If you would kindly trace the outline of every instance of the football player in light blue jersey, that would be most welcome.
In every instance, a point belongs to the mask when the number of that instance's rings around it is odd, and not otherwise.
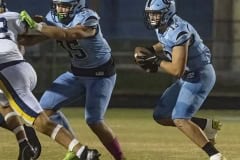
[[[212,124],[220,125],[214,121],[195,117],[193,117],[199,109],[214,86],[216,78],[214,69],[211,63],[211,55],[209,50],[203,43],[199,35],[192,25],[176,15],[175,0],[147,0],[145,8],[145,21],[149,29],[154,29],[158,38],[159,42],[150,47],[136,47],[134,55],[137,63],[144,69],[149,72],[157,72],[159,67],[167,73],[178,78],[169,88],[167,88],[158,101],[153,116],[155,121],[160,124],[166,126],[176,126],[181,131],[197,145],[200,147],[207,153],[211,160],[221,160],[225,159],[222,154],[218,151],[208,139],[216,134],[216,128]],[[211,129],[213,134],[209,134]],[[208,131],[204,130],[208,127]]]
[[[56,39],[58,44],[66,50],[70,57],[71,61],[71,69],[57,77],[50,88],[44,93],[40,100],[41,105],[49,116],[55,121],[62,124],[70,130],[72,130],[63,115],[59,110],[63,106],[82,98],[85,106],[85,119],[88,125],[97,136],[106,148],[116,160],[120,160],[124,159],[123,153],[121,149],[117,138],[111,129],[104,121],[104,116],[107,109],[112,92],[115,84],[116,78],[115,68],[113,59],[111,55],[111,50],[107,42],[103,37],[99,23],[99,16],[92,10],[85,7],[85,0],[52,0],[52,8],[46,17],[46,24],[34,22],[27,14],[26,12],[22,12],[22,17],[28,23],[30,27],[36,30],[45,36],[52,39]],[[69,152],[66,157],[71,154]]]
[[[86,146],[82,144],[66,129],[61,125],[56,123],[49,119],[47,115],[41,107],[39,103],[31,91],[35,88],[37,81],[37,76],[34,69],[29,63],[25,61],[21,52],[18,45],[30,45],[28,39],[24,39],[35,35],[28,35],[28,27],[27,23],[22,20],[20,14],[15,12],[6,11],[0,14],[0,76],[0,89],[3,91],[4,97],[1,97],[0,101],[4,108],[11,109],[16,112],[5,113],[7,112],[0,112],[3,114],[5,122],[10,123],[9,121],[13,122],[13,117],[17,114],[23,118],[28,125],[34,126],[36,130],[52,138],[56,142],[67,149],[73,152],[74,157],[75,160],[79,159],[80,160],[84,159],[91,160],[98,160],[99,154],[97,150],[90,149]],[[25,145],[20,154],[18,160],[30,160],[37,159],[40,153],[38,154],[34,154],[36,153],[30,145]],[[22,127],[18,127],[13,130],[17,135],[23,132],[25,128]],[[6,104],[2,104],[3,100],[5,100]],[[0,0],[0,4],[4,1]],[[37,40],[39,35],[36,35]],[[34,135],[31,135],[31,139]],[[23,142],[26,138],[22,140]]]

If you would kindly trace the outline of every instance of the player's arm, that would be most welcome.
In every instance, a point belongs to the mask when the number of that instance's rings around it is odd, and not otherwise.
[[[170,74],[179,78],[180,77],[184,74],[185,67],[187,62],[188,53],[189,41],[186,42],[186,43],[180,46],[177,46],[173,47],[172,52],[172,61],[170,62],[165,61],[161,61],[160,66],[163,70]]]
[[[18,34],[17,39],[19,45],[29,46],[34,45],[41,42],[46,40],[49,39],[49,38],[43,35],[35,30],[30,29],[28,24],[27,22],[22,20],[20,15],[20,18],[16,21],[16,25],[22,27],[18,27],[21,29]],[[43,23],[44,18],[42,16],[36,15],[38,16],[34,16],[33,19],[34,21]]]
[[[74,27],[65,29],[66,28],[60,28],[60,27],[45,25],[47,24],[38,23],[32,18],[29,15],[26,11],[21,11],[20,16],[22,21],[26,22],[29,27],[29,28],[37,30],[39,32],[47,37],[54,39],[61,40],[72,40],[86,38],[94,36],[96,33],[97,32],[95,27],[78,25]]]
[[[38,35],[24,34],[20,34],[22,35],[18,35],[18,44],[21,45],[27,46],[31,46],[44,41],[49,39],[49,38],[43,35]]]
[[[156,53],[157,54],[161,53],[163,50],[163,46],[160,42],[158,43],[157,43],[152,46],[154,50]]]
[[[165,71],[170,74],[177,77],[181,77],[184,73],[185,67],[187,62],[188,50],[188,46],[189,42],[188,41],[183,44],[179,45],[176,45],[172,50],[172,58],[171,60],[166,57],[163,53],[162,49],[162,45],[159,43],[150,47],[145,47],[147,48],[141,47],[137,47],[135,50],[135,60],[139,65],[151,70],[153,67],[156,72],[155,66],[160,67]],[[149,65],[149,64],[153,64],[154,65]]]
[[[43,25],[40,31],[39,29],[39,33],[40,32],[44,35],[50,38],[60,40],[70,40],[86,38],[94,36],[96,33],[96,29],[92,27],[89,27],[78,25],[74,27],[66,29],[61,28],[53,26]]]
[[[163,45],[160,43],[158,43],[151,46],[143,47],[136,47],[134,51],[134,55],[135,63],[137,64],[143,69],[147,72],[154,73],[158,71],[158,67],[160,67],[161,60],[162,61],[171,61],[167,56],[163,50]]]

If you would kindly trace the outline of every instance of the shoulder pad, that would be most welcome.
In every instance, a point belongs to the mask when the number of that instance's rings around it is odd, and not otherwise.
[[[168,36],[171,40],[173,42],[174,46],[178,46],[183,44],[191,38],[191,34],[187,23],[178,23],[171,25],[169,29],[167,35],[168,33]]]
[[[46,22],[48,25],[48,22],[53,22],[53,20],[51,12],[52,11],[48,12],[46,16],[45,17]]]
[[[90,9],[85,9],[83,10],[77,14],[76,15],[74,19],[81,19],[81,25],[88,26],[94,26],[98,25],[100,17],[99,17],[97,13]]]

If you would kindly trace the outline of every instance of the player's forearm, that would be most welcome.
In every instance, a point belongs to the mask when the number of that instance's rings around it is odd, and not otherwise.
[[[161,43],[157,43],[153,45],[153,47],[156,53],[161,53],[163,50],[163,45]]]
[[[92,31],[81,27],[69,29],[65,29],[53,26],[49,26],[43,25],[40,31],[42,34],[50,38],[60,40],[71,40],[80,39],[88,37],[93,36],[95,32],[90,32]]]
[[[162,69],[169,74],[175,77],[179,78],[183,76],[184,72],[184,67],[181,67],[173,64],[172,62],[162,61],[160,65],[161,69]]]
[[[43,35],[19,35],[18,38],[18,44],[26,46],[31,46],[44,41],[48,39],[49,39],[49,38]]]
[[[173,76],[178,77],[178,78],[182,76],[184,72],[184,69],[181,69],[184,67],[180,67],[179,64],[175,64],[172,62],[167,61],[163,60],[162,62],[161,60],[160,66],[164,71]],[[160,43],[156,43],[158,44],[154,44],[153,47],[156,53],[161,53],[163,50],[163,45]]]
[[[74,27],[70,28],[64,28],[53,26],[49,26],[44,23],[38,23],[31,18],[29,14],[25,11],[21,11],[20,16],[21,21],[24,21],[30,29],[33,29],[48,37],[52,39],[63,40],[73,40],[91,37],[95,35],[96,34],[96,30],[94,27],[90,27],[86,26],[78,25]]]
[[[43,25],[41,29],[42,30],[39,30],[42,34],[50,38],[60,40],[67,39],[67,33],[63,30],[65,29],[57,28],[59,27],[49,26]]]
[[[163,61],[162,62],[160,65],[160,67],[166,71],[168,73],[179,78],[183,76],[187,63],[188,51],[188,41],[187,43],[181,46],[177,46],[173,47],[172,52],[172,60],[171,62]]]

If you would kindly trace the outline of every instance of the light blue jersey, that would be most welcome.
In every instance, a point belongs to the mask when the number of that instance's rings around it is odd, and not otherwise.
[[[160,33],[158,29],[156,29],[156,33],[159,41],[163,44],[164,48],[164,52],[165,51],[170,54],[170,58],[171,56],[173,47],[183,45],[186,41],[190,40],[190,44],[189,48],[188,55],[186,70],[189,71],[193,71],[207,64],[211,63],[211,56],[210,51],[207,46],[204,45],[202,40],[197,32],[192,25],[180,18],[179,16],[175,15],[172,20],[173,20],[171,24],[168,28],[164,33]]]
[[[99,22],[100,17],[97,14],[97,13],[89,9],[85,8],[76,14],[72,20],[66,25],[62,23],[58,20],[58,17],[53,15],[50,10],[46,17],[48,25],[49,24],[63,28],[70,28],[79,25],[87,26],[96,28],[97,31],[95,36],[88,38],[70,41],[58,41],[58,45],[59,44],[69,53],[71,58],[71,62],[74,67],[81,68],[94,68],[99,66],[105,63],[109,60],[111,56],[110,51],[111,53],[111,50],[107,42],[104,38],[102,34]]]
[[[50,12],[46,16],[48,24],[51,24],[61,28],[71,28],[77,25],[81,25],[96,28],[97,31],[95,36],[71,41],[59,41],[62,47],[68,51],[71,59],[71,72],[66,72],[57,77],[48,90],[46,90],[40,100],[40,103],[43,109],[59,110],[62,106],[66,106],[77,101],[81,103],[85,108],[85,118],[88,123],[97,123],[103,120],[105,115],[116,80],[115,68],[113,60],[111,57],[111,49],[101,33],[99,22],[99,18],[97,14],[91,10],[84,8],[77,13],[70,22],[66,25],[60,22],[56,16]],[[61,123],[65,128],[69,128],[69,127],[62,117],[56,113],[51,119],[58,123]]]
[[[185,44],[189,39],[190,41],[188,53],[187,62],[184,75],[181,78],[176,80],[171,86],[167,88],[159,99],[156,107],[153,114],[154,119],[157,121],[160,119],[191,119],[193,116],[200,108],[212,89],[214,85],[216,80],[215,71],[211,63],[211,57],[210,50],[204,45],[202,40],[197,32],[193,27],[193,26],[176,15],[173,16],[172,22],[165,32],[161,33],[158,29],[155,30],[159,41],[164,46],[163,50],[172,56],[172,49],[176,46],[180,46]]]

